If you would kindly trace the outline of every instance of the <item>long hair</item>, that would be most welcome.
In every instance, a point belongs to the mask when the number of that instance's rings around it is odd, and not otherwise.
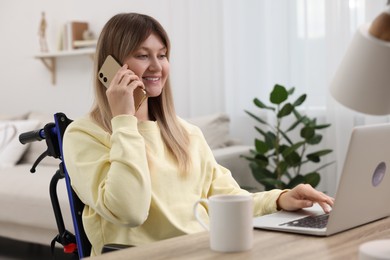
[[[153,33],[160,37],[167,50],[167,56],[169,61],[170,43],[167,33],[158,21],[151,17],[146,15],[134,13],[121,13],[112,17],[103,28],[98,40],[95,57],[94,68],[94,75],[97,75],[99,69],[108,55],[112,55],[119,61],[123,63],[126,57],[131,54]],[[179,170],[184,175],[188,172],[191,162],[189,154],[186,148],[189,143],[189,136],[187,132],[178,120],[175,111],[170,83],[169,76],[161,93],[158,97],[152,97],[148,98],[148,103],[149,117],[157,121],[159,126],[163,140],[178,163]],[[106,89],[96,76],[94,84],[95,96],[95,101],[90,113],[91,118],[97,122],[100,126],[110,133],[112,133],[111,119],[113,118],[106,95]]]

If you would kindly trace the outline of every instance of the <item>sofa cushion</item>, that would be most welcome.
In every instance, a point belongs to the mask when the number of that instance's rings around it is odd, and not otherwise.
[[[30,165],[18,165],[5,168],[0,171],[0,177],[2,181],[0,183],[0,204],[2,208],[0,212],[0,221],[1,225],[15,225],[26,228],[26,230],[33,228],[51,231],[51,238],[44,241],[30,235],[33,242],[39,242],[49,244],[51,240],[57,233],[57,227],[54,213],[51,202],[49,189],[52,177],[58,168],[53,166],[42,166],[38,168],[36,173],[30,174]],[[70,210],[65,180],[61,179],[58,183],[56,190],[65,226],[69,231],[73,232],[73,225]],[[15,233],[13,238],[17,239],[24,240],[25,238]],[[3,235],[4,230],[0,230],[0,235]],[[38,233],[35,237],[39,237]]]
[[[39,122],[36,120],[0,120],[0,168],[11,166],[13,166],[19,161],[23,154],[28,148],[29,144],[24,145],[19,142],[19,134],[33,130],[37,127]]]
[[[223,113],[216,113],[218,114],[207,115],[205,116],[195,117],[187,119],[188,122],[193,124],[199,127],[203,133],[206,140],[211,149],[223,148],[230,145],[234,140],[231,139],[229,135],[230,129],[229,130],[230,124],[230,119],[228,115]]]
[[[27,118],[29,113],[26,113],[14,115],[4,114],[0,113],[0,120],[26,120]]]

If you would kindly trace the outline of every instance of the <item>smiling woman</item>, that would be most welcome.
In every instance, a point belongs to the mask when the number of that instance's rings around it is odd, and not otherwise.
[[[229,170],[217,162],[207,141],[199,128],[176,115],[168,77],[170,44],[167,34],[160,24],[152,17],[137,13],[121,13],[112,17],[105,25],[99,37],[96,51],[95,70],[99,69],[108,55],[116,57],[123,66],[118,69],[107,89],[96,76],[95,89],[97,99],[89,115],[76,119],[68,126],[64,135],[63,149],[66,166],[74,190],[85,206],[83,212],[83,225],[92,247],[91,255],[100,255],[103,244],[114,243],[129,245],[140,245],[177,236],[199,232],[203,229],[193,216],[193,206],[197,200],[221,194],[237,195],[242,194],[248,195],[253,204],[253,217],[273,212],[279,209],[295,210],[317,201],[322,205],[334,203],[331,198],[309,186],[298,186],[290,190],[278,190],[250,193],[239,186]],[[147,99],[136,111],[133,93],[138,88],[146,89]],[[207,222],[209,215],[207,207],[199,207],[199,217]]]
[[[141,79],[146,91],[148,97],[156,97],[160,95],[169,75],[169,64],[167,56],[167,49],[161,41],[159,36],[154,33],[152,33],[141,45],[133,54],[131,54],[125,59],[124,64],[128,64],[128,69],[130,70]]]

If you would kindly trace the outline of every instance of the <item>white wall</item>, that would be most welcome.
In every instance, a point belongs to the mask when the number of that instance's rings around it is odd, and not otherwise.
[[[127,0],[106,1],[102,0],[67,1],[53,0],[5,0],[0,2],[0,31],[2,36],[0,46],[0,73],[1,79],[0,114],[12,114],[17,115],[28,111],[35,110],[51,113],[62,111],[72,117],[76,117],[87,113],[93,101],[92,80],[92,59],[88,56],[61,57],[57,59],[57,82],[54,87],[51,82],[51,75],[42,62],[34,57],[39,51],[38,31],[41,12],[45,11],[48,25],[47,32],[47,37],[50,50],[56,50],[60,30],[64,23],[70,20],[84,20],[90,22],[90,27],[97,35],[110,17],[120,12],[139,12],[151,15],[160,21],[168,32],[173,46],[171,60],[172,81],[178,114],[184,117],[193,116],[225,111],[224,98],[218,98],[219,89],[224,87],[221,83],[221,76],[216,75],[211,66],[222,66],[222,50],[218,50],[218,41],[211,41],[201,35],[205,28],[196,23],[191,25],[186,16],[203,14],[199,17],[203,25],[207,24],[208,33],[213,30],[217,33],[221,31],[218,27],[218,14],[207,12],[208,1],[154,0],[141,1]],[[203,57],[201,48],[215,48],[218,56],[212,57]],[[205,59],[204,66],[196,68],[190,67],[188,59]],[[204,92],[190,90],[189,84],[200,85],[202,89],[209,90],[206,99],[202,96]],[[200,73],[205,73],[210,80],[201,80]],[[194,102],[194,96],[200,96]],[[172,11],[174,5],[176,12]]]
[[[62,111],[72,116],[78,116],[87,112],[91,105],[93,97],[92,86],[92,59],[87,56],[64,57],[57,59],[57,84],[53,87],[49,72],[40,60],[33,57],[39,50],[38,31],[41,11],[45,11],[48,25],[47,36],[50,50],[56,50],[59,32],[62,25],[70,20],[84,20],[89,21],[92,30],[98,33],[106,21],[115,13],[134,10],[147,11],[149,3],[155,5],[160,1],[148,1],[148,5],[143,1],[49,1],[8,0],[0,2],[0,30],[2,37],[0,48],[0,74],[2,79],[0,101],[0,114],[10,113],[15,114],[24,113],[31,110],[36,110],[51,113]]]

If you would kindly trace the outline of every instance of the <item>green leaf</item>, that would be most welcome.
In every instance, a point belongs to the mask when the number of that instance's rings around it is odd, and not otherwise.
[[[256,155],[255,157],[251,158],[247,158],[250,162],[250,167],[252,170],[253,171],[257,171],[257,169],[265,169],[268,165],[268,161],[267,157],[260,155]]]
[[[304,183],[305,181],[304,177],[301,175],[297,175],[288,183],[286,188],[291,189],[298,185],[299,184]]]
[[[311,145],[315,145],[320,143],[322,139],[322,135],[317,134],[315,135],[311,138],[308,141],[307,139],[307,143]]]
[[[320,162],[320,157],[312,155],[308,155],[305,157],[307,157],[309,161],[317,163]]]
[[[265,178],[258,181],[266,187],[270,187],[268,188],[273,189],[277,188],[280,189],[285,189],[285,184],[280,180],[269,178]]]
[[[278,172],[285,174],[289,175],[288,174],[287,170],[288,168],[288,164],[284,161],[280,161],[278,165],[276,165],[276,167],[275,171]]]
[[[307,95],[305,94],[304,94],[300,96],[293,104],[294,107],[300,106],[306,99]]]
[[[294,109],[294,108],[290,103],[286,103],[279,112],[278,111],[277,117],[280,118],[290,115],[291,113]]]
[[[302,118],[302,115],[295,109],[293,112],[296,118],[299,120]]]
[[[256,97],[253,101],[254,104],[258,107],[262,109],[265,109],[275,111],[275,108],[273,107],[267,106],[261,101],[257,98]]]
[[[303,118],[301,117],[297,119],[298,120],[294,122],[286,131],[287,132],[289,132],[295,129],[298,125],[302,123]]]
[[[327,163],[315,169],[314,171],[318,172],[319,171],[324,168],[328,166],[330,166],[330,165],[335,163],[335,161],[334,161]]]
[[[267,135],[267,134],[268,133],[264,132],[264,130],[258,127],[255,127],[256,131],[262,135],[263,137],[264,135],[264,139]]]
[[[331,124],[324,124],[322,125],[317,125],[316,124],[315,129],[323,129],[331,126]]]
[[[265,142],[269,148],[270,150],[274,148],[275,148],[276,139],[276,135],[273,133],[269,131],[266,134],[265,138]]]
[[[280,129],[279,128],[280,133],[283,137],[288,143],[288,144],[292,145],[292,143],[293,143],[285,132]]]
[[[284,144],[279,144],[277,151],[280,153],[278,154],[283,154],[284,150],[288,148],[288,146]],[[275,149],[276,151],[276,146]]]
[[[310,154],[308,155],[312,155],[319,156],[320,157],[328,154],[332,152],[332,150],[330,149],[323,149],[325,150],[321,150]]]
[[[288,94],[287,90],[283,86],[276,84],[270,95],[270,99],[271,103],[279,105],[280,104],[286,100],[287,100],[288,96]]]
[[[283,156],[283,157],[288,165],[291,167],[295,167],[300,165],[302,160],[301,156],[295,151],[291,152],[286,156]]]
[[[264,154],[269,150],[267,144],[261,140],[257,139],[255,139],[255,147],[257,152],[261,154]]]
[[[317,118],[312,118],[310,121],[309,125],[314,128],[317,124]]]
[[[295,89],[296,88],[292,87],[288,90],[287,89],[288,95],[292,95],[294,93]]]
[[[269,125],[268,122],[267,122],[254,114],[246,110],[244,110],[246,113],[257,121],[263,124],[268,125]]]
[[[322,150],[312,153],[306,155],[308,156],[306,156],[310,161],[315,162],[316,162],[316,163],[320,161],[320,157],[328,154],[332,152],[332,150],[330,149],[324,149],[326,150]]]
[[[314,137],[315,133],[315,129],[312,127],[307,126],[303,128],[302,127],[300,134],[300,136],[306,140],[308,140]]]
[[[311,121],[307,116],[303,116],[299,114],[295,108],[293,112],[295,114],[296,118],[300,120],[304,125],[310,125]]]
[[[311,185],[314,188],[318,185],[321,179],[320,174],[316,172],[314,172],[304,175],[304,182]]]
[[[296,143],[289,147],[286,147],[286,149],[284,149],[282,154],[284,158],[288,156],[292,153],[294,152],[303,145],[306,143],[303,141],[300,142]]]
[[[266,178],[274,178],[274,174],[268,170],[264,167],[259,167],[256,165],[251,164],[252,174],[254,178],[258,181],[259,181]]]

